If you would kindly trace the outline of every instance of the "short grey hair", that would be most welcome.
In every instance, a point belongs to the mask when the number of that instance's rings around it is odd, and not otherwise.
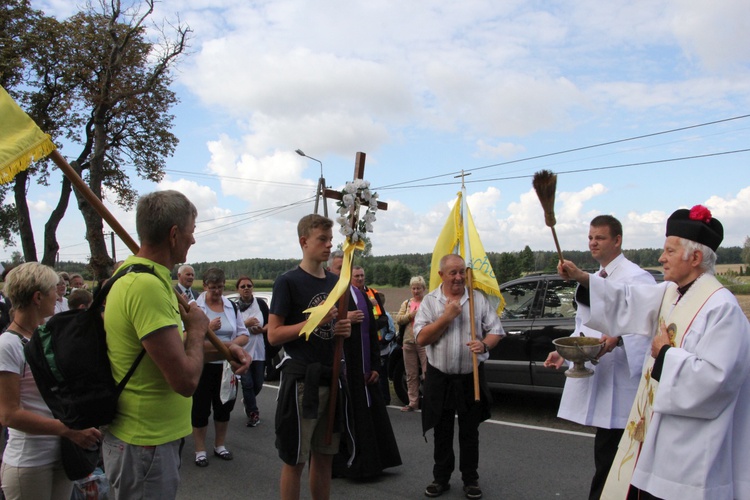
[[[194,271],[194,267],[188,264],[184,264],[180,266],[179,265],[177,272],[179,274],[181,274],[188,268],[192,269]]]
[[[202,280],[205,286],[209,285],[224,284],[226,281],[225,272],[221,269],[216,267],[212,267],[203,272]]]
[[[327,267],[329,268],[333,265],[333,261],[338,258],[344,259],[344,254],[343,250],[338,249],[331,252],[327,263]]]
[[[10,300],[15,309],[23,309],[32,305],[33,297],[37,291],[47,294],[55,289],[61,278],[51,267],[35,262],[28,262],[20,265],[12,269],[8,274],[5,281],[4,292]]]
[[[682,260],[688,260],[690,254],[696,251],[700,251],[702,254],[702,261],[699,267],[706,273],[713,275],[715,274],[715,266],[717,259],[717,255],[712,249],[707,246],[689,239],[679,238],[680,243],[683,248],[683,253]]]
[[[448,254],[444,256],[440,260],[439,264],[439,268],[442,272],[443,271],[449,260],[456,259],[460,260],[465,263],[465,262],[462,256],[458,254]]]
[[[158,244],[165,242],[169,236],[171,228],[176,225],[182,230],[186,229],[191,220],[197,218],[197,209],[184,194],[174,190],[167,190],[154,192],[144,195],[139,199],[136,210],[136,230],[141,243]]]

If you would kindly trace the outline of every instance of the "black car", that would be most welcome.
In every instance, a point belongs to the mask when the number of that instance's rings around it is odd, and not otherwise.
[[[501,319],[506,335],[495,348],[490,351],[490,357],[485,363],[485,373],[490,388],[494,390],[507,390],[561,394],[565,378],[563,369],[550,369],[543,366],[544,361],[554,348],[552,341],[557,338],[571,335],[575,326],[576,305],[574,299],[576,282],[563,280],[558,274],[533,274],[502,284],[500,289],[506,303]],[[402,351],[398,348],[389,358],[389,377],[393,380],[395,392],[404,404],[408,404]]]

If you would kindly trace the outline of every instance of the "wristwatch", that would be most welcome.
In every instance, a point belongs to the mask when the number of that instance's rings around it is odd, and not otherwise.
[[[484,348],[483,354],[484,353],[488,352],[489,348],[486,343],[482,340],[481,342]]]
[[[624,344],[622,337],[618,337],[618,338],[617,342],[616,347],[622,347]]]

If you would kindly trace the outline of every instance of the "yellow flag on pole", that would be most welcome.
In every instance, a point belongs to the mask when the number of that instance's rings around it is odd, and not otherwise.
[[[2,86],[0,86],[0,184],[5,184],[9,182],[20,172],[27,169],[31,162],[38,160],[49,154],[56,149],[49,135],[44,133],[36,124],[18,105]]]
[[[440,259],[445,255],[453,253],[458,254],[467,261],[467,265],[472,267],[474,288],[484,293],[493,303],[497,303],[497,314],[501,313],[505,305],[495,274],[482,244],[467,204],[463,203],[464,192],[457,192],[458,198],[438,238],[432,254],[429,290],[431,291],[440,286],[441,280],[438,273]]]

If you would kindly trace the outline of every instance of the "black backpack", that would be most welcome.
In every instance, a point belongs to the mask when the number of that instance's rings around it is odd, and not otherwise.
[[[70,428],[79,430],[109,424],[114,418],[118,398],[146,351],[141,351],[126,375],[118,385],[113,378],[107,352],[106,335],[103,320],[103,305],[112,286],[119,278],[130,272],[146,272],[154,274],[153,268],[142,264],[133,264],[121,270],[108,280],[94,298],[93,302],[87,310],[71,310],[56,314],[45,324],[38,327],[24,348],[26,359],[41,395],[54,416]]]

